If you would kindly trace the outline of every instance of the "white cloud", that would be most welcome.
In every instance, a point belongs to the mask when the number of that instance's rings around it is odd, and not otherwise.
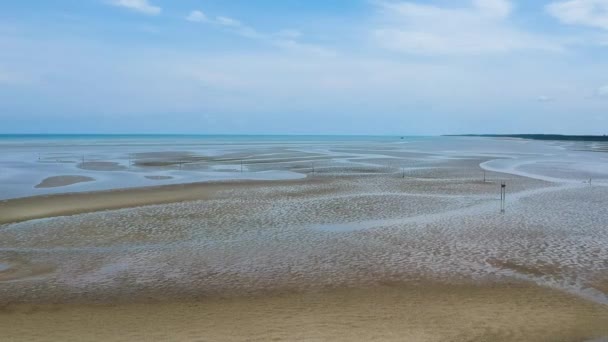
[[[479,9],[481,13],[492,16],[504,18],[509,16],[513,9],[513,4],[508,0],[474,0],[473,3],[475,7]]]
[[[196,22],[202,22],[219,27],[227,31],[246,38],[256,40],[281,49],[295,52],[320,56],[335,56],[335,51],[323,47],[299,42],[298,39],[303,35],[300,31],[292,29],[287,29],[281,30],[275,33],[269,33],[261,32],[252,27],[247,25],[236,19],[225,16],[217,16],[211,19],[206,16],[203,12],[194,9],[185,20]]]
[[[505,0],[473,0],[470,6],[464,7],[443,7],[431,5],[423,5],[412,2],[379,2],[379,12],[383,23],[373,30],[372,36],[380,46],[395,51],[416,54],[442,54],[446,55],[461,54],[501,53],[519,50],[542,50],[559,51],[562,47],[548,38],[519,30],[511,24],[508,20],[513,8],[512,4]]]
[[[546,6],[546,11],[563,23],[571,25],[579,25],[600,28],[608,30],[608,0],[570,0],[566,1],[553,2]]]
[[[186,18],[186,20],[193,22],[206,22],[208,19],[206,15],[201,11],[197,10],[194,10],[190,12],[190,13]]]
[[[199,11],[192,11],[186,20],[194,21],[203,22],[214,25],[220,26],[231,32],[247,38],[256,39],[264,39],[265,35],[259,32],[255,29],[246,25],[235,19],[227,17],[222,16],[218,16],[213,19],[209,19],[206,15]],[[195,18],[189,18],[193,16],[193,13]],[[200,13],[201,15],[197,14]]]
[[[125,8],[142,13],[150,15],[156,15],[160,14],[162,10],[161,7],[155,6],[149,3],[148,0],[111,0],[110,3],[112,5]]]
[[[206,46],[197,41],[183,42],[179,30],[166,30],[163,34],[175,34],[176,43],[143,41],[139,44],[124,44],[93,36],[71,40],[69,34],[49,34],[48,28],[31,27],[33,33],[16,30],[12,33],[0,23],[0,107],[33,112],[64,112],[91,123],[106,114],[118,117],[122,113],[196,113],[178,118],[186,122],[202,113],[215,113],[226,120],[256,113],[261,128],[264,124],[286,121],[293,127],[301,126],[283,118],[300,119],[299,113],[317,113],[320,118],[332,120],[341,126],[349,119],[365,131],[370,123],[379,122],[378,127],[386,130],[386,122],[403,122],[402,128],[419,121],[414,113],[419,113],[429,122],[426,130],[452,130],[472,122],[506,122],[528,130],[546,127],[547,117],[572,129],[588,129],[589,118],[606,112],[606,101],[600,101],[601,96],[608,100],[608,82],[600,70],[608,70],[608,64],[577,44],[566,45],[578,53],[553,55],[518,53],[524,49],[552,49],[553,39],[517,29],[510,18],[518,13],[487,2],[468,0],[454,1],[433,1],[446,6],[423,6],[404,1],[374,6],[376,16],[350,22],[340,21],[344,26],[338,29],[327,23],[315,28],[320,36],[281,29],[283,25],[267,29],[228,17],[219,18],[209,11],[200,25],[206,29],[221,31],[223,42],[236,45],[246,39],[251,40],[237,50],[224,48],[225,44]],[[409,53],[475,54],[514,51],[519,52],[490,59],[485,55],[462,58],[411,58],[407,55],[388,54],[375,45],[380,42],[386,46],[392,42],[364,40],[359,32],[371,32],[377,30],[420,37],[421,45],[407,49],[409,42],[396,41],[394,50]],[[189,11],[184,11],[179,18],[184,24]],[[34,82],[25,86],[14,86],[29,79]],[[488,113],[495,115],[496,120],[484,120]],[[549,101],[548,95],[560,103],[539,103]],[[298,28],[298,21],[292,21],[289,27]],[[378,120],[384,112],[390,120]],[[153,3],[164,4],[161,0],[148,0]],[[280,20],[264,26],[280,25]],[[362,115],[355,120],[347,115]],[[599,37],[607,32],[593,32]],[[333,113],[346,113],[343,117]]]
[[[312,44],[301,43],[294,39],[275,39],[271,38],[269,41],[272,45],[286,50],[300,54],[310,55],[314,55],[320,57],[332,57],[338,54],[333,50],[325,47]]]
[[[483,62],[484,58],[426,59],[393,58],[366,48],[363,53],[340,53],[332,58],[290,51],[302,48],[302,41],[295,46],[238,53],[219,51],[209,54],[156,44],[139,46],[92,40],[63,41],[63,37],[49,38],[43,34],[34,41],[16,33],[14,39],[0,38],[0,69],[29,74],[40,82],[3,93],[2,108],[16,108],[33,112],[49,109],[88,122],[107,117],[137,119],[170,111],[183,121],[196,123],[201,113],[213,113],[219,118],[218,131],[234,129],[226,120],[238,119],[254,112],[258,123],[249,127],[252,131],[276,121],[276,132],[293,127],[314,130],[319,119],[328,119],[327,130],[344,126],[345,119],[354,121],[353,128],[366,132],[374,128],[386,133],[386,122],[398,122],[392,126],[408,127],[414,121],[421,133],[445,133],[474,122],[482,121],[490,113],[517,126],[508,126],[529,130],[545,127],[547,117],[565,119],[560,121],[570,129],[588,129],[589,119],[605,112],[606,101],[591,101],[583,97],[595,93],[606,81],[599,71],[608,68],[605,62],[585,63],[585,59],[532,57],[515,54],[497,64]],[[550,95],[559,100],[559,106],[534,104],[535,94]],[[259,41],[269,47],[279,41],[274,33],[266,34],[272,41]],[[301,113],[312,113],[311,123],[298,121]],[[426,123],[416,124],[416,115],[408,113],[422,113]],[[211,23],[204,23],[211,28],[233,31]],[[577,113],[572,121],[566,121],[569,113]],[[479,126],[485,130],[493,130],[495,126]],[[35,95],[39,101],[28,101]],[[22,92],[22,96],[12,96],[17,92]],[[44,55],[35,52],[45,51]]]

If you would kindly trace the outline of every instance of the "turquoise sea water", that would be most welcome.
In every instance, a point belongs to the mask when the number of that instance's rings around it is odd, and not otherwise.
[[[210,135],[191,135],[169,134],[0,134],[0,140],[159,140],[165,140],[169,139],[182,140],[211,140],[234,141],[250,140],[269,141],[283,141],[287,140],[308,141],[317,141],[372,140],[390,140],[401,139],[402,136],[362,135],[222,135],[218,134]],[[415,136],[403,136],[403,138],[412,139],[422,139],[431,137]]]
[[[290,143],[349,142],[365,141],[382,142],[407,141],[416,141],[434,139],[440,139],[440,137],[373,136],[355,135],[189,135],[167,134],[120,134],[114,135],[100,134],[0,134],[0,144],[17,144],[32,145],[48,143],[54,145],[68,145],[72,144],[118,145],[132,146],[139,145],[174,145],[223,144],[261,143],[276,144]]]

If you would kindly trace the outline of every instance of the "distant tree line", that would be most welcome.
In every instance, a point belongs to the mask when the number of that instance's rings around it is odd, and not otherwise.
[[[464,135],[445,135],[448,136],[475,137],[484,137],[507,138],[516,138],[538,140],[547,140],[570,141],[595,141],[608,142],[608,135],[569,135],[547,134],[466,134]]]

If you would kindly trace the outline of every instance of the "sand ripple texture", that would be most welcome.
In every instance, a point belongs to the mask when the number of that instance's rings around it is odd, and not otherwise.
[[[451,172],[421,171],[406,180],[396,176],[327,177],[327,182],[274,187],[232,190],[227,188],[218,199],[142,207],[36,220],[0,226],[0,274],[24,274],[20,277],[0,277],[0,297],[5,302],[85,300],[89,301],[134,300],[147,298],[225,296],[261,293],[268,291],[287,291],[373,285],[395,282],[415,283],[430,280],[452,283],[518,281],[534,283],[572,293],[598,303],[608,304],[608,208],[605,201],[608,196],[608,188],[583,184],[553,183],[512,175],[489,172],[493,180],[485,184],[469,177],[479,164],[457,161]],[[497,190],[500,179],[513,184],[505,214],[500,214]]]

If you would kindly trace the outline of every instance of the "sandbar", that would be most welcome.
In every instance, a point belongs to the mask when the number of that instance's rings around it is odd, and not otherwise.
[[[239,181],[209,182],[171,185],[91,192],[58,194],[20,198],[0,201],[0,224],[23,221],[34,219],[77,214],[104,210],[128,208],[148,205],[207,199],[216,194],[220,191],[234,189],[261,188],[266,187],[270,188],[284,185],[307,184],[305,183],[315,184],[323,181],[318,179],[309,181],[303,180],[273,181]]]
[[[78,164],[78,167],[85,170],[100,171],[119,171],[126,170],[126,167],[115,162],[95,161],[91,161],[89,162],[83,162]]]
[[[45,179],[37,185],[36,184],[35,188],[50,188],[61,187],[79,183],[95,181],[95,179],[90,177],[83,176],[67,175],[57,176],[49,177]]]
[[[152,180],[168,180],[174,178],[170,176],[145,176],[145,178]]]

